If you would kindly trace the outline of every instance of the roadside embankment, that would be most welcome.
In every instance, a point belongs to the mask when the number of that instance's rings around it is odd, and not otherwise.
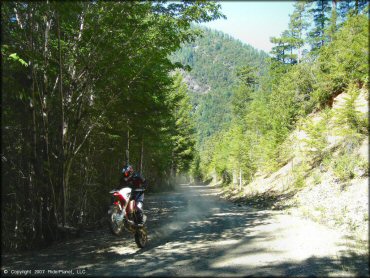
[[[369,235],[369,180],[368,147],[369,141],[368,132],[359,129],[355,130],[341,123],[341,117],[349,111],[348,104],[351,100],[358,121],[365,120],[368,116],[368,99],[366,90],[361,90],[354,98],[347,92],[339,95],[335,98],[332,109],[313,113],[297,125],[296,129],[287,140],[286,148],[287,158],[284,164],[274,172],[270,173],[257,172],[251,182],[241,187],[237,185],[231,185],[222,188],[222,196],[235,202],[258,208],[266,208],[276,210],[283,210],[287,213],[309,218],[317,222],[342,231],[358,241],[363,248],[367,250]]]

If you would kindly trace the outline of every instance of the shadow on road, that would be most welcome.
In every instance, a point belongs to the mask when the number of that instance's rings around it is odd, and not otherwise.
[[[266,210],[262,211],[250,210],[244,207],[239,207],[226,202],[222,202],[214,196],[206,186],[195,186],[195,191],[178,192],[178,196],[166,197],[147,201],[150,213],[157,212],[159,216],[152,226],[152,237],[148,247],[137,252],[128,260],[123,256],[119,264],[125,267],[125,273],[131,273],[140,276],[227,276],[231,275],[243,276],[252,274],[256,276],[276,275],[281,276],[327,276],[335,272],[350,272],[355,275],[363,276],[368,274],[368,256],[351,253],[343,253],[334,259],[329,257],[311,257],[301,261],[272,263],[268,265],[253,267],[253,262],[249,271],[242,264],[227,265],[221,261],[230,259],[230,253],[233,258],[244,257],[249,253],[253,255],[269,253],[278,259],[280,254],[276,251],[269,250],[264,247],[258,247],[258,242],[265,242],[274,238],[274,230],[255,234],[247,232],[259,226],[271,224],[271,216],[276,212]],[[115,271],[102,266],[96,269],[100,274],[116,275]],[[136,262],[129,260],[137,258],[141,263],[139,269]],[[254,248],[241,248],[245,246],[249,246],[253,244]],[[157,216],[152,215],[152,220]]]
[[[294,263],[286,262],[269,266],[265,266],[255,271],[253,275],[247,275],[250,276],[254,276],[258,277],[270,275],[274,275],[275,272],[280,274],[277,276],[288,277],[296,276],[325,277],[333,276],[333,272],[337,272],[336,276],[343,277],[348,277],[348,273],[352,274],[349,276],[358,277],[369,277],[368,256],[355,254],[356,253],[351,253],[340,256],[336,259],[325,257],[311,257],[298,263]],[[344,271],[342,276],[340,271]]]
[[[206,186],[184,187],[178,192],[164,195],[155,194],[148,196],[145,203],[148,216],[149,244],[145,249],[138,249],[131,235],[127,233],[121,238],[111,235],[107,229],[96,232],[83,238],[58,245],[38,253],[35,252],[12,257],[3,257],[3,263],[2,270],[6,268],[31,269],[72,269],[87,268],[87,275],[98,276],[258,276],[326,276],[343,271],[356,276],[367,276],[369,271],[368,264],[368,255],[360,255],[348,252],[339,254],[336,258],[328,257],[310,257],[303,260],[291,261],[278,260],[282,254],[278,251],[269,249],[267,243],[275,239],[276,230],[269,230],[259,231],[260,227],[271,224],[271,217],[277,212],[270,210],[254,210],[219,200],[212,190]],[[265,254],[271,255],[271,263],[261,265],[258,260]],[[246,258],[252,258],[256,261],[246,261]]]

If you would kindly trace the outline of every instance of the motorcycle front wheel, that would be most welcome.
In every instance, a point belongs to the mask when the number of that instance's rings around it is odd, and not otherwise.
[[[122,226],[122,222],[117,221],[116,219],[117,217],[120,213],[119,208],[116,206],[112,206],[110,210],[109,217],[109,226],[110,230],[113,234],[118,236],[122,234],[123,229]]]
[[[148,240],[147,231],[145,227],[142,228],[138,229],[137,229],[135,233],[135,241],[138,247],[140,248],[144,248],[146,245]]]

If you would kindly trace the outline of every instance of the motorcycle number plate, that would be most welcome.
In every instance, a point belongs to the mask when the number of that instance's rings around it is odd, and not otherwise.
[[[130,197],[132,189],[128,187],[125,187],[120,190],[119,191],[119,192],[127,201]]]

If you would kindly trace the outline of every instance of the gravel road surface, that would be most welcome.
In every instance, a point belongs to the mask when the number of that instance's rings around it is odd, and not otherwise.
[[[308,220],[285,214],[281,211],[264,210],[238,205],[222,199],[218,196],[219,190],[210,186],[198,185],[180,185],[176,191],[159,194],[146,194],[145,211],[148,216],[149,244],[143,249],[137,248],[132,235],[126,233],[120,237],[114,236],[106,229],[85,233],[83,237],[59,243],[38,251],[20,253],[16,255],[2,254],[2,275],[17,276],[31,275],[38,276],[104,276],[205,276],[209,277],[222,276],[312,276],[369,276],[368,255],[358,251],[353,240],[338,232]]]

